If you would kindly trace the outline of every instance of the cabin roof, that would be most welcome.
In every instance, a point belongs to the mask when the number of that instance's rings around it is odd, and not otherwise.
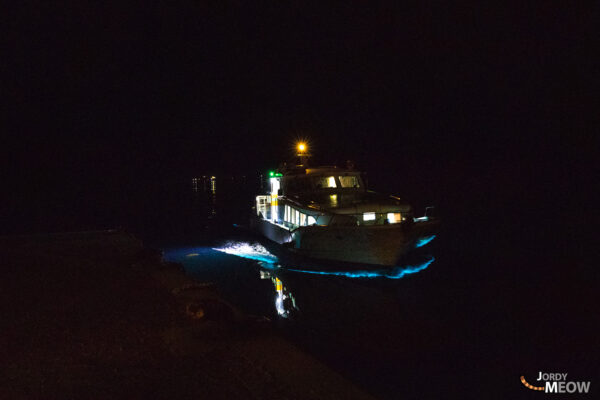
[[[350,173],[355,174],[359,174],[360,172],[353,169],[340,168],[336,166],[318,166],[320,167],[302,168],[294,169],[286,171],[287,172],[283,174],[288,176],[295,175],[304,175],[302,174],[310,175],[314,175],[329,174],[333,175]]]

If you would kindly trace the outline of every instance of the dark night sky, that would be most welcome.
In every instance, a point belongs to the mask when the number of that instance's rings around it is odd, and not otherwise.
[[[6,12],[8,56],[4,57],[4,96],[8,98],[9,170],[18,172],[20,184],[39,194],[30,186],[43,187],[46,193],[60,193],[70,186],[101,185],[106,188],[126,188],[133,182],[171,179],[211,172],[242,172],[275,166],[296,136],[309,137],[320,160],[331,163],[349,158],[378,175],[405,173],[411,183],[422,180],[446,189],[454,185],[489,182],[518,191],[538,185],[540,192],[565,185],[565,181],[586,171],[579,158],[580,149],[590,148],[592,125],[586,122],[589,87],[599,79],[589,73],[597,66],[584,52],[594,41],[592,30],[599,8],[571,8],[571,4],[520,4],[476,2],[444,3],[402,2],[380,4],[348,2],[334,6],[310,5],[303,2],[275,2],[257,7],[251,3],[183,2],[168,4],[128,2],[100,3],[81,1],[62,4],[30,1]]]

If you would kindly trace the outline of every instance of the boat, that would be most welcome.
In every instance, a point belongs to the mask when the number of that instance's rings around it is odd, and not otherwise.
[[[427,207],[424,216],[414,217],[412,205],[400,197],[376,192],[367,189],[363,173],[349,163],[345,167],[331,166],[312,166],[308,163],[310,155],[306,143],[298,143],[297,162],[282,164],[277,170],[268,172],[268,193],[257,195],[254,210],[250,223],[252,229],[292,254],[310,259],[336,261],[358,265],[374,265],[395,266],[406,255],[430,242],[435,236],[440,221],[432,215],[433,207]]]

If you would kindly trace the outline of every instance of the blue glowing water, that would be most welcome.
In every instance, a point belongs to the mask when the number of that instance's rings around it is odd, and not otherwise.
[[[358,374],[368,374],[369,379],[382,379],[375,387],[391,384],[384,392],[396,393],[397,379],[385,375],[390,366],[415,365],[415,357],[406,362],[407,353],[414,346],[404,346],[402,342],[435,332],[435,325],[438,321],[440,305],[453,304],[444,297],[448,286],[446,280],[441,280],[440,275],[446,276],[452,270],[447,268],[447,254],[433,256],[415,255],[422,258],[391,267],[375,266],[349,266],[349,264],[306,260],[259,243],[244,227],[244,219],[229,218],[228,210],[247,209],[247,204],[234,206],[222,196],[216,204],[210,198],[204,202],[199,198],[199,210],[189,213],[193,219],[180,219],[190,233],[181,239],[170,239],[171,247],[162,245],[165,260],[182,263],[188,275],[202,282],[213,282],[221,297],[248,315],[267,317],[272,321],[278,332],[316,356],[335,359],[334,365],[343,370],[347,366]],[[432,237],[427,237],[415,244],[429,253]],[[361,363],[361,368],[352,368],[353,363]]]
[[[360,270],[344,271],[332,271],[327,269],[303,268],[299,266],[282,265],[278,257],[268,251],[265,247],[258,243],[240,242],[229,242],[225,245],[213,250],[243,258],[264,262],[263,266],[269,265],[270,268],[275,265],[293,272],[320,275],[336,276],[350,278],[359,278],[369,279],[376,278],[399,279],[409,274],[413,274],[421,271],[427,268],[435,260],[433,256],[428,256],[424,261],[414,264],[399,265],[389,268],[365,268]],[[426,238],[427,240],[422,246],[432,240],[435,236]],[[194,254],[187,254],[188,257]]]
[[[219,248],[214,248],[213,250],[232,255],[244,258],[251,259],[268,263],[275,263],[279,262],[278,257],[269,252],[265,247],[257,243],[239,242],[230,242]]]
[[[335,276],[350,278],[376,278],[399,279],[409,274],[413,274],[421,271],[427,268],[435,259],[431,256],[428,260],[420,264],[414,265],[406,265],[393,267],[389,269],[364,270],[350,271],[317,271],[311,270],[289,269],[290,271],[311,274]]]
[[[429,236],[421,238],[418,239],[415,245],[416,248],[419,248],[424,246],[431,242],[434,238],[435,240],[436,235],[431,235],[433,236]]]
[[[428,256],[419,261],[387,268],[373,266],[350,270],[342,269],[343,264],[324,263],[320,264],[298,262],[293,264],[286,263],[259,243],[245,240],[229,240],[217,247],[201,246],[177,247],[164,249],[165,260],[182,263],[187,273],[197,279],[216,283],[228,299],[249,313],[266,315],[271,318],[296,316],[299,309],[304,314],[314,313],[325,304],[333,304],[341,298],[359,294],[354,287],[343,288],[343,295],[332,292],[331,282],[344,286],[353,282],[377,282],[394,281],[427,269],[434,261],[434,256]],[[281,284],[280,288],[271,284],[276,277]],[[368,302],[378,303],[375,299],[361,297]],[[284,302],[283,299],[293,299],[293,302]]]

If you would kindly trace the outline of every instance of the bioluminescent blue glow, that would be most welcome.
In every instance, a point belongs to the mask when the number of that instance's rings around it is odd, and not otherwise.
[[[429,266],[435,259],[431,256],[425,261],[419,264],[413,265],[404,265],[383,269],[377,269],[345,271],[333,271],[305,269],[283,265],[278,265],[279,261],[278,257],[271,253],[263,246],[257,243],[237,242],[230,242],[223,247],[212,249],[214,250],[243,258],[259,261],[261,266],[271,269],[277,269],[281,267],[293,272],[319,275],[338,276],[350,278],[376,278],[399,279],[409,274],[413,274],[423,270]]]
[[[257,243],[236,242],[226,243],[225,247],[219,248],[214,248],[214,250],[244,258],[251,259],[268,263],[276,263],[279,261],[277,257],[271,253],[263,246]]]
[[[417,239],[415,246],[417,248],[425,246],[427,244],[433,240],[436,236],[437,235],[431,235],[433,236],[429,236]]]
[[[399,279],[403,278],[405,275],[417,273],[427,268],[435,260],[433,256],[430,259],[420,264],[414,266],[408,265],[394,267],[390,269],[367,270],[349,271],[322,271],[306,270],[292,269],[288,268],[289,271],[311,274],[335,276],[340,276],[350,278],[376,278]]]
[[[213,253],[212,249],[205,247],[181,247],[177,248],[167,248],[163,250],[163,256],[166,261],[173,262],[185,262],[193,260],[200,260],[210,256],[211,253]]]

